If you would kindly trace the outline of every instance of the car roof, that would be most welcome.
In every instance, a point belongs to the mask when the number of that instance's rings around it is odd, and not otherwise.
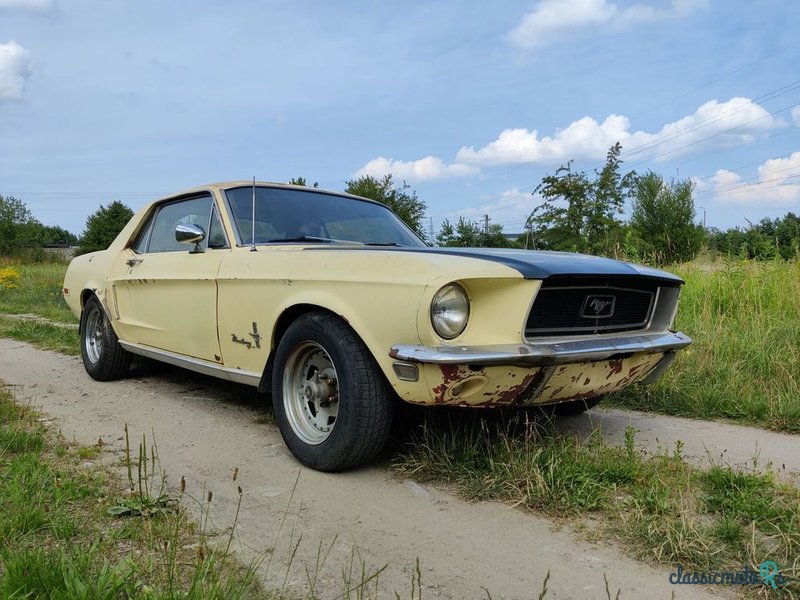
[[[212,183],[189,188],[167,196],[158,199],[154,202],[160,202],[166,200],[173,199],[203,192],[213,191],[222,192],[229,189],[253,186],[253,181],[241,180],[237,181],[232,181]],[[261,187],[291,189],[317,193],[321,193],[348,198],[355,200],[364,201],[385,206],[381,203],[371,199],[358,196],[344,192],[329,190],[306,186],[283,183],[260,181],[256,181],[254,186]]]

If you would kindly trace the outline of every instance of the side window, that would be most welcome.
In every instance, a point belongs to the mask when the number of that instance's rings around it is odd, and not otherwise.
[[[174,252],[191,250],[191,245],[177,242],[175,238],[175,229],[178,224],[191,224],[201,227],[206,234],[205,240],[201,243],[201,247],[206,249],[209,239],[209,225],[213,204],[211,196],[205,196],[170,203],[161,206],[156,215],[153,223],[147,252],[151,253],[160,252]]]
[[[209,227],[208,244],[208,248],[228,248],[227,239],[223,227],[216,209],[212,210],[211,219]]]

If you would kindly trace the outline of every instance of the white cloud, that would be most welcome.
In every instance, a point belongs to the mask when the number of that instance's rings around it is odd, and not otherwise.
[[[713,197],[724,203],[731,204],[758,204],[766,206],[785,206],[800,203],[800,150],[787,157],[767,160],[757,168],[758,175],[755,181],[743,181],[741,175],[732,171],[721,169],[717,171],[715,175],[709,178],[707,187],[713,190]]]
[[[636,4],[623,8],[612,2],[605,0],[540,0],[532,11],[525,15],[519,25],[508,34],[506,39],[509,43],[524,48],[530,48],[545,45],[562,37],[565,33],[600,25],[620,29],[630,27],[636,24],[684,17],[708,5],[708,0],[673,0],[668,8],[660,8],[645,4]]]
[[[381,177],[387,174],[392,174],[395,178],[410,181],[425,181],[453,177],[460,177],[474,175],[480,171],[477,167],[463,164],[446,164],[439,157],[429,156],[413,161],[406,161],[390,159],[381,156],[371,160],[355,172],[356,177],[367,175]]]
[[[571,159],[588,160],[602,160],[610,146],[619,141],[623,146],[623,159],[632,160],[672,156],[702,149],[727,147],[751,141],[767,131],[785,125],[782,121],[748,98],[735,97],[725,102],[714,100],[705,103],[692,114],[665,125],[657,132],[631,131],[629,118],[612,114],[600,123],[588,115],[549,136],[540,137],[538,130],[521,128],[503,130],[496,140],[480,148],[462,147],[457,153],[456,162],[473,165],[527,164],[536,163],[553,164]]]
[[[47,12],[54,8],[55,4],[55,0],[0,0],[0,10],[26,10],[38,12]]]
[[[0,44],[0,100],[17,99],[21,97],[24,89],[26,79],[31,76],[31,62],[29,52],[13,40],[5,44]]]

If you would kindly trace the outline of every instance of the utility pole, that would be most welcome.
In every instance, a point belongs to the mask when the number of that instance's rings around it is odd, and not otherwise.
[[[488,214],[484,214],[484,234],[488,236],[489,230],[489,218]]]
[[[434,225],[433,218],[431,215],[429,223],[429,227],[430,241],[433,242],[435,238]]]

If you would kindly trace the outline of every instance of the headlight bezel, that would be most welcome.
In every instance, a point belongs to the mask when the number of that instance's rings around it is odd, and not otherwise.
[[[465,331],[470,319],[471,305],[469,295],[464,287],[457,282],[450,282],[439,289],[432,298],[429,311],[430,323],[436,335],[445,340],[451,340],[457,338]],[[462,310],[463,315],[458,320],[464,323],[457,327],[448,326],[443,315],[447,310],[454,311]],[[442,303],[455,303],[463,302],[463,306],[442,309]],[[447,294],[455,293],[456,297],[446,298]]]

